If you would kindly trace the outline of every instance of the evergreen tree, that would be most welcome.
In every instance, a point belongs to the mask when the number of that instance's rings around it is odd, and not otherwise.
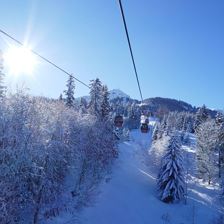
[[[224,114],[220,112],[217,112],[215,120],[216,120],[217,125],[218,125],[222,126],[224,123]]]
[[[162,138],[163,134],[168,134],[168,133],[171,129],[172,128],[168,127],[168,123],[170,123],[169,120],[170,115],[168,114],[169,115],[164,115],[163,118],[160,123],[159,130],[159,138]]]
[[[6,89],[6,87],[5,87],[3,82],[4,78],[3,67],[3,58],[1,50],[0,53],[0,98],[4,97]]]
[[[176,117],[176,121],[175,124],[176,122],[175,126],[176,124],[176,129],[180,131],[182,131],[184,128],[185,113],[183,112],[178,112],[180,113],[177,112],[175,113]]]
[[[187,114],[185,125],[186,125],[185,129],[186,127],[185,131],[189,133],[193,133],[194,131],[195,116],[193,114],[189,113],[187,113]]]
[[[199,125],[207,120],[209,117],[208,111],[205,105],[204,105],[198,109],[196,113],[196,116],[194,128],[196,130]]]
[[[75,86],[74,77],[71,75],[70,74],[66,85],[67,86],[67,90],[64,91],[64,92],[66,96],[66,97],[65,101],[67,106],[70,107],[74,107],[74,104],[75,100],[74,95]]]
[[[171,137],[167,150],[167,152],[165,155],[162,159],[160,172],[159,172],[157,185],[158,187],[159,197],[162,201],[167,203],[172,202],[178,201],[184,198],[185,192],[185,182],[183,172],[182,160],[182,156],[180,150],[181,146],[179,138],[177,135],[175,135]]]
[[[218,139],[218,154],[219,158],[218,161],[219,173],[219,177],[223,176],[224,170],[224,128],[222,125],[219,130]]]
[[[63,96],[64,95],[60,94],[59,99],[59,101],[63,101]]]
[[[98,118],[102,117],[101,116],[101,112],[102,98],[102,84],[98,77],[94,80],[91,80],[90,85],[90,98],[89,109],[90,113],[94,115]]]
[[[86,114],[87,112],[87,102],[85,98],[83,97],[81,97],[80,101],[80,105],[79,110],[81,113]]]
[[[105,84],[102,88],[102,99],[103,97],[101,107],[101,113],[102,119],[108,118],[110,110],[109,98],[109,94],[108,89],[106,85]]]
[[[208,180],[209,185],[210,184],[212,179],[213,178],[216,171],[216,165],[217,163],[215,155],[215,151],[218,145],[218,143],[219,127],[216,125],[215,120],[209,118],[206,122],[202,123],[198,126],[196,134],[197,138],[197,159],[198,173],[199,177],[203,179],[204,181]]]
[[[219,174],[219,179],[222,175],[223,177],[224,165],[224,117],[223,113],[219,112],[218,112],[216,116],[216,118],[215,120],[219,130],[217,131],[219,132],[218,135],[218,147],[217,145],[218,153],[218,158],[219,156],[218,160]]]

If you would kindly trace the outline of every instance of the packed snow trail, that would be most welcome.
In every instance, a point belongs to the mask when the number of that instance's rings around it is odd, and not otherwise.
[[[147,175],[144,163],[145,155],[150,144],[151,140],[151,132],[146,134],[142,133],[138,130],[131,132],[130,142],[125,142],[120,144],[119,158],[116,163],[110,182],[101,186],[103,190],[98,197],[93,207],[85,208],[81,217],[81,223],[86,224],[104,224],[145,223],[149,223],[149,215],[150,211],[147,211],[147,206],[150,202],[147,196],[153,192],[149,192],[149,184],[150,180],[154,180],[154,177]]]

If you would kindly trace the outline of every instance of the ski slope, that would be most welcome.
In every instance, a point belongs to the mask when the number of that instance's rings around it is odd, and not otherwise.
[[[120,153],[119,158],[116,162],[110,181],[103,183],[100,187],[100,193],[96,197],[92,204],[93,205],[83,209],[78,219],[80,224],[139,224],[161,224],[170,223],[174,224],[201,223],[206,224],[215,223],[212,221],[217,216],[218,212],[222,213],[223,211],[219,205],[218,207],[217,189],[200,185],[195,183],[189,183],[189,190],[187,204],[182,203],[176,204],[166,204],[158,200],[156,196],[156,176],[157,174],[150,170],[150,163],[153,163],[148,154],[151,142],[151,132],[146,134],[141,133],[138,129],[131,132],[131,133],[129,142],[120,143],[119,150]],[[188,153],[188,150],[192,155],[192,150],[185,148],[185,152]]]
[[[154,194],[149,188],[150,181],[155,181],[155,177],[148,175],[144,163],[145,155],[151,141],[151,133],[143,134],[138,130],[132,132],[130,137],[131,141],[122,143],[120,145],[119,159],[116,162],[111,179],[109,183],[105,183],[101,186],[102,192],[98,196],[93,207],[85,208],[80,218],[82,224],[108,224],[139,223],[149,223],[149,211],[147,211],[148,204],[151,203],[147,195]]]

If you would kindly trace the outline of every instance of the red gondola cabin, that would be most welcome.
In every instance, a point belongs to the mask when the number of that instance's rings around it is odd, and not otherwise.
[[[141,125],[141,132],[143,133],[147,133],[149,129],[148,124],[144,123],[142,124]]]

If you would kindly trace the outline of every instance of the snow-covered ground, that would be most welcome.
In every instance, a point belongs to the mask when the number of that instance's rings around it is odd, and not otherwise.
[[[195,153],[194,149],[186,146],[184,148],[186,163],[189,167],[189,171],[188,196],[187,203],[171,204],[166,204],[158,200],[156,196],[156,177],[155,166],[153,166],[153,159],[148,152],[151,142],[151,133],[144,134],[137,130],[132,131],[130,135],[130,141],[124,142],[119,145],[119,157],[115,163],[112,174],[109,181],[106,181],[100,185],[100,191],[94,198],[90,206],[82,209],[77,217],[69,222],[57,222],[61,223],[100,224],[164,224],[168,223],[177,224],[208,224],[215,223],[214,220],[218,213],[223,213],[218,198],[218,190],[213,186],[203,185],[195,179],[192,173],[195,165],[191,163]]]
[[[150,190],[155,191],[150,187],[150,182],[154,182],[155,177],[148,174],[144,164],[145,155],[149,146],[151,137],[150,134],[141,134],[138,130],[132,132],[130,137],[131,141],[122,143],[120,145],[120,154],[115,166],[111,179],[109,183],[105,183],[101,186],[102,192],[97,198],[92,207],[84,209],[80,217],[80,222],[84,224],[109,224],[140,223],[149,223],[149,212],[147,208],[150,203],[150,199],[147,195],[155,194]]]

